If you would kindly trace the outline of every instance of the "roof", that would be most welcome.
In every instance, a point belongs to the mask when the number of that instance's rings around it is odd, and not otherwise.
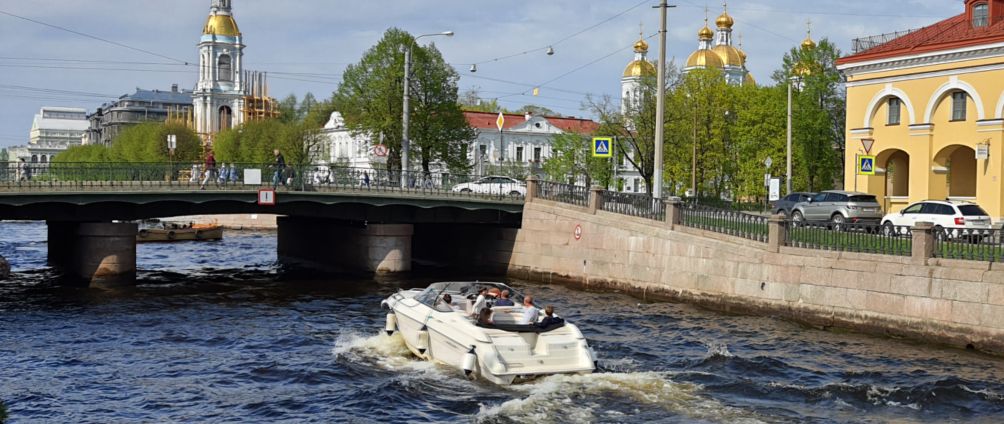
[[[590,134],[596,131],[600,127],[597,122],[587,119],[568,117],[560,117],[544,116],[543,118],[554,126],[567,133]],[[497,130],[496,120],[499,114],[490,112],[485,112],[465,111],[464,114],[470,126],[477,129],[486,129]],[[527,120],[524,114],[508,114],[504,114],[505,121],[502,129],[510,129],[524,124]]]
[[[186,90],[176,91],[147,90],[137,88],[135,93],[121,96],[118,100],[128,100],[163,103],[191,105],[193,101],[193,97],[192,92]]]
[[[1004,20],[1000,20],[986,27],[978,28],[972,27],[966,13],[958,15],[941,21],[861,52],[841,58],[837,61],[838,65],[930,52],[994,43],[1004,41]]]

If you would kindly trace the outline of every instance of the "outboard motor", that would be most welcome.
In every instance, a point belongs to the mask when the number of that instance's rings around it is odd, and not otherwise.
[[[423,325],[423,326],[419,332],[416,347],[420,354],[424,354],[429,346],[429,332],[427,326]]]
[[[476,365],[477,357],[475,351],[476,347],[472,345],[470,350],[465,354],[462,363],[462,368],[466,376],[470,376],[474,370]]]
[[[392,310],[386,315],[386,323],[385,330],[388,336],[392,335],[396,329],[397,321],[395,312]]]

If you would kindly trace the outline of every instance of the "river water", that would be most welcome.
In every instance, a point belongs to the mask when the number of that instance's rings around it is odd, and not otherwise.
[[[399,288],[422,286],[436,279],[427,275],[377,281],[286,270],[276,265],[274,233],[228,233],[224,242],[140,246],[139,251],[140,282],[136,288],[106,290],[60,287],[46,266],[45,225],[36,223],[0,223],[0,254],[9,259],[16,273],[12,281],[0,283],[0,399],[7,403],[12,422],[481,422],[498,423],[567,422],[767,423],[778,422],[1004,422],[1004,360],[971,352],[849,333],[824,332],[777,319],[727,315],[678,304],[644,303],[624,295],[582,292],[559,286],[511,280],[579,325],[601,358],[602,372],[586,376],[557,376],[507,388],[466,380],[457,370],[413,359],[398,337],[381,335],[385,315],[378,302]]]

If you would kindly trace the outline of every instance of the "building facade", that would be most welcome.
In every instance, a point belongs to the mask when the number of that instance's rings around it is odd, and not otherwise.
[[[179,90],[175,83],[170,91],[136,89],[136,93],[124,95],[115,101],[103,105],[86,118],[89,123],[84,143],[110,145],[113,139],[127,127],[144,122],[164,122],[171,118],[190,122],[192,111],[192,92],[187,90]]]
[[[77,108],[51,107],[42,107],[39,113],[35,115],[29,135],[29,143],[25,145],[12,147],[8,149],[9,160],[14,161],[24,160],[31,163],[46,163],[51,161],[52,157],[68,148],[82,143],[88,128],[88,123],[85,109]]]
[[[212,0],[210,13],[199,44],[199,56],[200,62],[198,83],[192,95],[195,131],[200,134],[205,142],[210,143],[213,135],[221,131],[242,125],[245,115],[245,73],[243,69],[243,48],[242,35],[233,16],[231,0]]]
[[[847,77],[847,120],[845,171],[845,188],[877,195],[887,211],[897,211],[912,202],[930,199],[952,199],[976,201],[999,221],[1004,215],[1004,58],[1004,0],[965,0],[963,13],[915,31],[871,37],[855,40],[855,53],[838,61],[838,67]],[[874,176],[859,172],[859,161],[864,156],[866,161],[874,155]]]

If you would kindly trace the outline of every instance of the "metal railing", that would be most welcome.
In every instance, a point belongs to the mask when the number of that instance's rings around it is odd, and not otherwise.
[[[624,193],[609,191],[604,191],[601,209],[605,211],[626,215],[656,220],[665,221],[665,205],[662,199],[654,198],[645,194]]]
[[[416,195],[431,194],[449,197],[473,197],[522,202],[526,192],[525,183],[519,180],[464,174],[387,171],[380,169],[356,168],[326,164],[290,165],[280,170],[271,164],[259,164],[237,163],[215,168],[207,180],[205,166],[189,163],[50,163],[46,164],[0,163],[0,192],[71,191],[120,191],[128,189],[151,191],[197,190],[203,187],[210,190],[245,191],[256,191],[261,188],[272,187],[303,191],[346,191],[411,193]],[[260,174],[260,180],[248,179],[254,174]]]
[[[588,206],[589,196],[590,190],[586,187],[547,181],[540,181],[538,184],[538,193],[536,193],[536,197],[543,199],[576,205],[584,207]]]
[[[765,243],[768,241],[768,221],[766,217],[753,215],[736,211],[703,206],[687,205],[682,208],[682,224],[685,226],[744,238]]]
[[[934,232],[934,256],[940,258],[995,262],[1001,262],[1004,258],[1004,241],[1001,229],[939,229]]]
[[[769,206],[761,202],[735,201],[724,200],[717,197],[682,197],[681,201],[686,204],[696,205],[718,209],[731,210],[745,212],[765,212],[769,210]]]
[[[910,256],[912,252],[912,237],[911,228],[907,226],[878,226],[874,224],[841,224],[837,226],[827,223],[810,223],[787,221],[785,246],[809,249],[881,254],[901,256]]]
[[[886,43],[895,39],[919,30],[917,29],[908,29],[906,30],[852,39],[852,53],[856,54],[870,49]]]

